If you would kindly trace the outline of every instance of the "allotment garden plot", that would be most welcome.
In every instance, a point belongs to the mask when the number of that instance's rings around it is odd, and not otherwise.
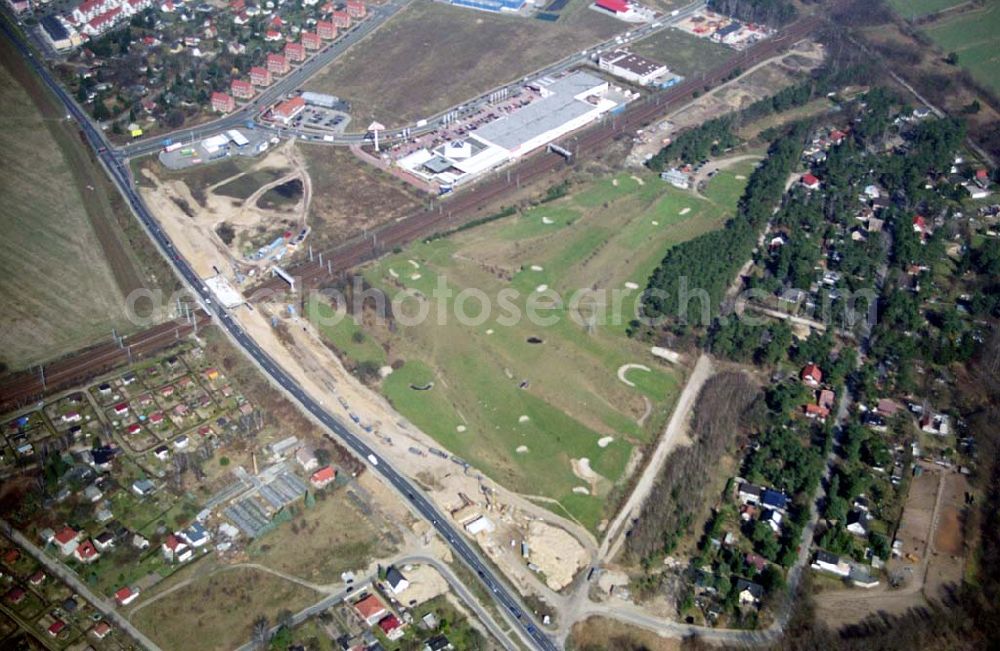
[[[541,503],[595,530],[613,507],[607,498],[632,470],[629,463],[636,451],[653,442],[665,423],[683,379],[683,370],[663,363],[625,333],[644,282],[669,246],[720,226],[735,205],[752,163],[745,162],[714,177],[702,196],[670,187],[653,175],[624,173],[574,188],[574,195],[448,237],[412,246],[364,270],[368,282],[395,297],[407,293],[391,327],[376,322],[370,312],[321,327],[325,337],[353,364],[372,370],[391,365],[396,369],[381,381],[381,389],[399,411],[453,453],[469,461],[512,490],[540,498]],[[540,320],[527,317],[529,297],[544,307],[550,291],[564,298],[562,306],[538,309]],[[463,289],[482,293],[491,303],[490,314],[483,313],[480,300],[455,298]],[[311,317],[329,317],[333,310],[316,298],[311,305]],[[429,317],[419,324],[409,324],[422,302],[429,306]],[[575,309],[570,300],[576,290],[593,290]],[[440,302],[433,296],[436,287],[448,287],[454,295]],[[460,323],[454,312],[459,302],[471,320]]]

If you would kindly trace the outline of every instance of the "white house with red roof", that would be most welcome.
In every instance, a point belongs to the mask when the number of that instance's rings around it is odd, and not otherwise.
[[[127,586],[125,586],[116,591],[114,595],[115,599],[119,606],[127,606],[139,597],[140,592],[138,588],[134,588]]]
[[[74,552],[79,543],[80,533],[72,528],[67,526],[54,535],[53,540],[64,556],[68,556]]]
[[[918,214],[913,217],[912,224],[913,231],[919,234],[923,237],[926,237],[929,233],[929,229],[925,217]]]
[[[250,82],[243,80],[235,79],[231,81],[230,90],[234,97],[242,99],[249,99],[253,97],[255,93],[253,86]]]
[[[316,471],[311,477],[310,481],[314,488],[318,490],[324,488],[336,479],[336,470],[330,466],[326,466]]]
[[[161,547],[162,552],[167,561],[171,561],[183,562],[191,558],[193,553],[191,548],[174,534],[169,534]]]
[[[354,604],[354,608],[362,619],[370,626],[379,621],[387,612],[385,607],[375,594],[370,594],[365,597]]]
[[[346,12],[353,18],[363,18],[366,14],[366,8],[363,0],[346,0]]]
[[[394,641],[402,637],[404,633],[404,627],[402,622],[397,618],[395,614],[390,614],[378,621],[378,626],[390,641]]]
[[[800,181],[803,187],[810,190],[816,190],[821,186],[821,182],[819,178],[814,175],[810,173],[806,173],[801,177]]]
[[[351,23],[351,16],[345,11],[338,11],[340,10],[331,12],[331,21],[337,28],[346,29],[350,27]]]
[[[79,561],[83,563],[90,563],[96,561],[100,556],[100,554],[91,540],[88,539],[80,543],[73,552],[74,557]]]
[[[815,388],[819,387],[823,376],[821,369],[815,363],[808,363],[802,370],[800,375],[802,382],[808,386]]]

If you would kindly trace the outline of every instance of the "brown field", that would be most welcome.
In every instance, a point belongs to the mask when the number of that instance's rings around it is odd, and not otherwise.
[[[0,95],[8,117],[0,136],[0,192],[6,200],[1,211],[4,237],[0,241],[0,291],[7,301],[0,327],[3,331],[0,362],[11,368],[22,368],[110,338],[112,326],[124,333],[133,329],[125,316],[124,295],[148,283],[138,255],[124,244],[120,218],[132,220],[126,210],[120,217],[121,202],[81,142],[77,130],[7,44],[0,46]]]
[[[349,149],[300,144],[299,149],[311,179],[313,192],[307,223],[314,229],[309,239],[314,249],[321,250],[360,234],[366,229],[401,218],[420,208],[425,199],[410,185],[359,159]]]
[[[964,496],[971,488],[966,477],[956,473],[950,473],[944,476],[945,485],[941,501],[936,530],[933,539],[933,549],[926,577],[925,594],[931,598],[945,598],[954,586],[961,582],[964,573],[966,549],[965,529],[963,525]]]
[[[311,509],[300,509],[293,521],[266,535],[251,548],[250,556],[252,561],[279,571],[321,584],[338,582],[340,573],[346,570],[360,570],[366,567],[376,549],[379,538],[374,527],[350,501],[343,487],[318,500]],[[378,550],[381,556],[389,550],[379,545]]]
[[[622,649],[642,649],[648,651],[679,651],[683,645],[681,640],[670,638],[663,638],[651,632],[610,619],[599,617],[593,617],[573,625],[567,644],[567,648],[581,650],[617,648]]]
[[[488,13],[421,0],[417,0],[374,34],[338,59],[305,86],[310,90],[332,93],[351,102],[353,117],[351,128],[364,129],[374,118],[391,127],[430,116],[505,83],[513,81],[573,53],[589,47],[627,29],[627,24],[589,10],[586,0],[573,0],[560,13],[560,19],[554,23]]]
[[[319,594],[309,589],[266,573],[251,569],[235,568],[220,570],[212,574],[198,576],[189,583],[136,612],[131,619],[133,623],[165,649],[183,649],[190,651],[232,649],[250,640],[253,621],[263,614],[273,626],[279,612],[285,609],[295,612],[320,599]]]

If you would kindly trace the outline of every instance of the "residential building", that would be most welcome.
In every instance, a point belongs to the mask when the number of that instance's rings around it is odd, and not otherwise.
[[[286,43],[284,50],[284,55],[287,60],[291,62],[300,62],[305,60],[306,56],[305,48],[302,43]]]
[[[284,55],[275,53],[269,53],[267,56],[266,65],[268,71],[276,75],[284,75],[289,71],[290,67],[288,61]]]
[[[330,466],[326,466],[318,470],[310,477],[310,482],[314,488],[318,490],[324,488],[336,479],[336,470]]]
[[[230,94],[219,92],[213,92],[211,96],[211,106],[214,111],[225,113],[229,113],[235,110],[235,100]]]
[[[829,409],[820,405],[811,403],[804,406],[804,412],[807,418],[823,421],[828,417],[830,413]]]
[[[800,181],[802,186],[809,190],[814,190],[818,189],[821,185],[821,181],[817,177],[810,173],[806,173],[801,177]]]
[[[132,486],[132,489],[135,494],[141,497],[147,496],[151,494],[155,491],[155,486],[149,479],[141,479],[134,482]]]
[[[53,539],[63,555],[68,556],[74,552],[79,543],[80,533],[69,527],[65,527],[55,535]]]
[[[677,168],[671,168],[671,169],[661,172],[660,177],[663,180],[680,189],[688,189],[690,185],[690,176]]]
[[[231,82],[230,91],[235,98],[245,99],[249,99],[254,96],[255,92],[251,83],[244,80],[235,79]]]
[[[322,46],[322,39],[319,33],[315,32],[301,32],[301,44],[308,50],[319,50]],[[331,29],[334,29],[331,23],[327,23]]]
[[[48,628],[47,631],[50,636],[56,637],[66,628],[66,624],[63,620],[56,618]]]
[[[815,363],[808,363],[802,370],[800,376],[803,383],[813,388],[818,388],[822,381],[823,375],[821,369]]]
[[[174,534],[169,534],[161,547],[162,552],[166,560],[173,562],[174,561],[182,562],[187,560],[192,557],[192,552],[188,545],[182,541]]]
[[[452,651],[454,647],[445,635],[435,635],[427,640],[424,645],[423,651]]]
[[[321,39],[326,40],[331,40],[336,38],[337,34],[337,26],[332,21],[318,21],[316,25],[316,32]]]
[[[378,621],[378,626],[390,641],[394,641],[400,639],[404,633],[404,624],[397,618],[395,614],[390,614]]]
[[[851,569],[849,564],[841,560],[840,557],[824,550],[818,550],[816,554],[815,559],[811,566],[814,570],[824,571],[841,577],[845,577],[849,575]]]
[[[788,497],[781,492],[770,489],[765,489],[761,496],[761,505],[774,510],[784,511],[787,507]]]
[[[350,17],[355,18],[363,18],[366,14],[366,7],[363,0],[346,0],[346,10]]]
[[[93,542],[88,539],[80,543],[73,552],[74,557],[79,561],[83,563],[90,563],[96,561],[100,555]]]
[[[381,619],[387,612],[386,608],[375,594],[369,594],[354,604],[354,608],[362,619],[369,625],[373,625]]]
[[[408,581],[395,566],[390,566],[386,572],[386,583],[389,589],[394,595],[398,595],[407,589],[409,585]]]
[[[351,16],[345,11],[333,11],[331,14],[331,22],[339,29],[346,29],[350,27],[351,23]]]
[[[741,606],[751,605],[757,607],[764,595],[764,590],[761,585],[742,579],[738,579],[736,586],[738,600]]]
[[[853,509],[848,513],[846,529],[854,535],[863,536],[867,536],[869,529],[869,515],[864,511],[857,509]]]
[[[195,522],[179,534],[183,541],[193,548],[198,548],[208,543],[210,539],[210,536],[206,529],[199,523]]]
[[[119,606],[127,606],[139,597],[140,592],[138,588],[133,588],[126,586],[116,591],[114,595],[115,599]]]
[[[738,491],[738,496],[741,502],[745,504],[758,504],[763,490],[761,487],[746,482],[740,484]]]
[[[103,639],[111,632],[112,628],[106,621],[103,620],[99,622],[91,629],[91,633],[98,639]]]
[[[314,449],[310,446],[305,446],[296,451],[296,460],[305,471],[311,471],[316,469],[319,464]]]
[[[250,70],[251,83],[256,86],[260,86],[264,87],[269,86],[272,82],[272,73],[268,69],[256,66],[253,66]]]
[[[104,531],[94,538],[94,543],[98,550],[102,552],[107,551],[115,546],[115,536],[109,531]]]

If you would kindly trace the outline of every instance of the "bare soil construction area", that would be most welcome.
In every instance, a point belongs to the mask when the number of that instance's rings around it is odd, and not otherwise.
[[[488,13],[422,0],[418,0],[365,41],[353,48],[307,85],[308,90],[333,93],[351,103],[354,117],[350,128],[365,128],[373,118],[391,127],[425,118],[504,83],[511,82],[560,59],[611,37],[628,28],[628,24],[589,9],[585,0],[573,0],[561,11],[559,21],[552,22]]]

